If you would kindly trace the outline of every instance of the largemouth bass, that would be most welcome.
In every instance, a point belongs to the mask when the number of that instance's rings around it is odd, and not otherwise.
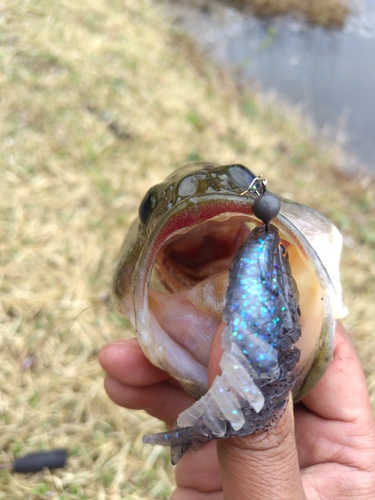
[[[206,394],[208,382],[208,363],[211,341],[223,317],[229,267],[242,244],[253,234],[249,241],[256,241],[260,222],[253,213],[254,193],[243,194],[257,177],[243,165],[216,165],[208,163],[194,163],[177,170],[163,182],[150,189],[140,204],[138,220],[134,222],[124,242],[114,279],[114,296],[118,307],[132,322],[143,350],[150,361],[176,378],[187,391],[198,399]],[[278,196],[282,208],[273,221],[270,234],[277,234],[281,244],[288,250],[291,271],[299,292],[301,336],[296,344],[301,354],[296,367],[291,372],[296,379],[292,391],[296,400],[304,396],[317,382],[324,372],[332,356],[332,342],[335,320],[347,314],[342,302],[339,275],[339,261],[341,249],[341,235],[332,223],[312,209]],[[225,432],[235,431],[230,422]],[[237,289],[235,284],[229,291]]]

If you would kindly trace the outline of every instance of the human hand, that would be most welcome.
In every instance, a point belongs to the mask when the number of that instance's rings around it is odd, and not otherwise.
[[[294,416],[291,404],[274,428],[269,431],[239,438],[211,441],[194,453],[187,453],[175,468],[177,486],[171,500],[215,500],[276,499],[280,500],[319,499],[375,499],[375,425],[363,372],[351,342],[342,325],[337,325],[334,342],[334,358],[320,382],[294,409]],[[100,361],[106,372],[105,387],[112,400],[122,406],[135,409],[144,409],[150,414],[166,422],[170,427],[180,413],[195,401],[178,384],[164,372],[153,366],[144,356],[136,339],[123,339],[105,345],[100,354]],[[221,357],[216,350],[216,358]]]

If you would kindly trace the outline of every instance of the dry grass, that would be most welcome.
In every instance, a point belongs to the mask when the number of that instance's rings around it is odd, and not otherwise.
[[[109,291],[113,263],[124,234],[146,189],[180,164],[194,158],[220,162],[242,161],[256,172],[266,174],[273,189],[321,210],[342,228],[347,246],[344,252],[343,275],[346,303],[352,311],[345,324],[351,330],[367,376],[374,403],[375,395],[373,318],[374,312],[373,278],[375,273],[374,188],[369,177],[351,180],[334,170],[334,152],[317,149],[295,120],[250,95],[239,95],[214,67],[204,64],[184,38],[167,28],[158,10],[147,1],[61,0],[52,3],[46,0],[9,0],[1,5],[0,98],[0,247],[1,251],[0,358],[0,439],[1,459],[50,447],[68,447],[70,457],[67,469],[24,476],[1,472],[0,499],[130,499],[167,498],[172,486],[167,452],[142,446],[139,436],[160,426],[145,414],[124,410],[111,403],[102,389],[103,375],[96,358],[104,341],[131,334],[127,321],[113,311],[105,299]]]
[[[351,0],[217,0],[223,3],[230,5],[242,10],[249,11],[257,17],[265,17],[289,14],[299,15],[311,24],[315,24],[330,28],[337,28],[343,26],[355,3]],[[191,1],[205,2],[218,1],[216,0],[193,0]]]

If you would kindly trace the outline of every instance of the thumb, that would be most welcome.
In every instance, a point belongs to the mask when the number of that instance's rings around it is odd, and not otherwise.
[[[306,498],[302,486],[294,430],[293,405],[291,396],[285,411],[274,427],[268,430],[251,435],[226,439],[217,441],[217,451],[225,500],[267,500],[271,499],[286,500],[301,500]],[[218,364],[222,354],[221,335],[226,323],[221,323],[216,333],[211,347],[209,371],[210,384],[220,371]]]

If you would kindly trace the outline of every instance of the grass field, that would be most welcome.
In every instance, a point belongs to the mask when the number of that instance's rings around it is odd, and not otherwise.
[[[373,403],[375,399],[374,277],[375,273],[375,181],[368,175],[349,176],[337,169],[337,150],[314,144],[311,132],[291,113],[265,102],[251,94],[240,94],[230,80],[201,58],[187,39],[167,25],[157,7],[149,1],[61,0],[8,0],[0,5],[0,233],[1,265],[0,346],[0,461],[37,450],[65,447],[69,450],[68,466],[63,470],[21,476],[0,471],[0,499],[142,499],[167,498],[174,484],[167,451],[151,450],[140,442],[143,432],[160,430],[160,424],[143,413],[127,411],[112,404],[103,390],[103,373],[96,359],[101,346],[110,339],[133,335],[126,320],[112,309],[108,297],[114,262],[123,237],[147,188],[187,161],[199,159],[221,163],[240,162],[268,178],[273,190],[320,210],[341,228],[345,243],[342,268],[345,301],[351,312],[345,322],[353,338],[366,374]]]

